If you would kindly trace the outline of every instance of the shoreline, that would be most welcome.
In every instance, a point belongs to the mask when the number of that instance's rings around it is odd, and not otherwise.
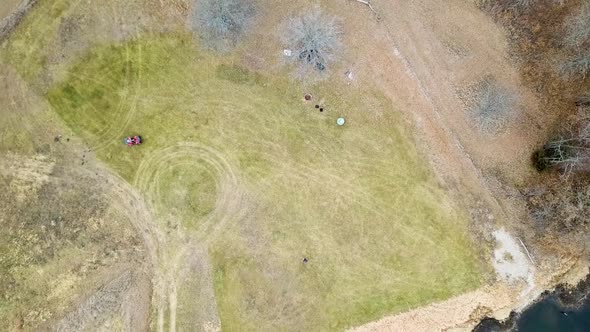
[[[493,317],[486,316],[474,327],[473,332],[479,332],[494,331],[499,330],[501,331],[514,329],[522,315],[530,309],[541,302],[553,299],[557,302],[560,307],[569,311],[577,311],[590,304],[590,267],[585,278],[574,285],[566,283],[561,283],[557,285],[551,290],[546,290],[540,294],[537,298],[528,305],[519,311],[512,310],[505,320],[499,320]]]
[[[571,270],[572,266],[566,267],[559,273],[549,273],[545,270],[537,271],[536,279],[536,287],[525,294],[514,297],[515,292],[521,292],[525,287],[524,281],[518,282],[512,282],[505,280],[499,280],[472,291],[442,301],[429,304],[385,317],[348,329],[347,332],[370,332],[403,330],[428,332],[439,331],[465,332],[470,331],[482,332],[502,330],[501,328],[517,322],[520,314],[558,291],[563,295],[564,301],[568,301],[565,297],[570,296],[570,305],[573,298],[578,302],[583,294],[588,294],[586,300],[590,302],[590,269],[585,263],[583,268]],[[479,329],[483,325],[488,329]]]

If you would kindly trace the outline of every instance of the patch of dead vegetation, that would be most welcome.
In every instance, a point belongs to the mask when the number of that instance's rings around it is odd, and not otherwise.
[[[3,164],[8,160],[12,167],[5,167],[0,175],[0,212],[3,231],[0,235],[0,293],[6,306],[0,313],[0,317],[10,320],[19,316],[24,328],[33,328],[59,315],[82,293],[95,273],[100,274],[121,261],[131,262],[140,257],[135,254],[141,244],[125,219],[109,220],[104,219],[108,203],[106,196],[108,186],[89,176],[70,171],[66,165],[47,161],[40,157],[31,159],[2,155]]]
[[[509,51],[512,59],[518,64],[523,82],[532,88],[544,106],[539,125],[543,125],[544,143],[560,136],[565,129],[574,125],[571,119],[576,119],[585,106],[584,97],[590,89],[590,81],[582,76],[563,76],[558,69],[560,64],[568,61],[571,51],[563,37],[571,26],[572,15],[578,13],[584,1],[574,0],[561,3],[550,1],[539,1],[525,11],[512,10],[507,2],[497,2],[494,8],[483,6],[505,30],[510,42]],[[530,225],[540,251],[556,242],[576,252],[585,248],[588,241],[588,217],[585,211],[590,203],[586,201],[586,188],[590,182],[587,176],[572,175],[565,182],[554,173],[542,173],[530,178],[519,186],[531,217]]]

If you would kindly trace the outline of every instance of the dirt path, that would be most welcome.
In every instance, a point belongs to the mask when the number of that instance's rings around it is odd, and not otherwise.
[[[456,0],[441,2],[427,0],[411,1],[372,1],[382,19],[379,23],[366,23],[375,17],[360,3],[356,12],[363,12],[365,22],[355,22],[358,26],[354,27],[355,43],[370,44],[356,62],[359,79],[375,82],[408,116],[418,127],[419,144],[428,156],[443,186],[451,190],[459,204],[469,209],[478,205],[491,212],[484,218],[473,221],[486,232],[495,228],[494,224],[509,224],[518,219],[504,201],[498,199],[480,168],[498,167],[514,176],[526,174],[529,162],[514,157],[526,154],[533,142],[523,138],[524,133],[511,127],[496,137],[483,137],[470,122],[465,103],[461,100],[459,90],[489,75],[518,91],[531,106],[530,97],[519,85],[518,72],[507,59],[506,44],[503,32],[470,2]],[[534,289],[529,288],[519,297],[513,294],[523,289],[510,287],[498,276],[498,282],[450,299],[379,320],[354,329],[354,331],[441,331],[456,327],[468,327],[484,314],[513,308],[531,300],[547,283]],[[372,34],[357,33],[368,29]]]
[[[474,311],[484,313],[489,313],[507,308],[507,304],[512,304],[512,296],[511,291],[504,283],[499,283],[440,302],[431,304],[426,306],[397,315],[384,318],[350,330],[350,332],[402,331],[425,332],[444,331],[458,326],[458,322],[468,322],[474,319]]]
[[[129,271],[112,271],[115,276],[112,280],[100,280],[105,283],[97,292],[87,298],[58,322],[56,328],[63,330],[94,328],[98,324],[110,324],[110,317],[122,317],[127,330],[148,330],[152,308],[156,308],[158,321],[155,326],[160,332],[167,326],[170,331],[175,331],[178,320],[177,311],[180,304],[178,298],[183,295],[181,286],[186,278],[198,279],[203,287],[199,296],[208,300],[199,316],[209,330],[217,330],[220,325],[213,289],[213,278],[206,246],[229,220],[236,218],[246,210],[243,206],[244,191],[240,189],[237,177],[221,153],[190,143],[181,143],[176,146],[156,152],[143,161],[134,183],[139,190],[90,156],[85,159],[86,166],[79,166],[77,159],[69,166],[67,172],[76,172],[94,177],[108,184],[108,206],[113,215],[122,216],[132,224],[141,238],[147,252],[148,262],[137,270]],[[199,230],[190,234],[178,223],[170,227],[156,217],[159,197],[158,177],[165,168],[174,166],[178,158],[193,158],[196,162],[204,164],[218,176],[219,195],[213,212],[204,219]],[[138,77],[128,77],[123,92],[125,101],[131,101],[132,108],[123,112],[120,104],[120,117],[115,125],[105,127],[95,142],[104,142],[90,148],[95,152],[104,149],[112,140],[122,136],[122,131],[133,117],[137,108],[138,90],[143,87],[139,84],[132,87],[129,82],[141,82],[141,70]],[[9,0],[0,4],[0,43],[10,34],[30,9],[36,4],[37,0]],[[72,156],[82,152],[77,147],[69,152]],[[125,17],[128,13],[114,13],[116,17]],[[7,119],[22,122],[21,116]],[[137,54],[141,62],[141,48]],[[24,106],[19,112],[30,108]],[[90,150],[83,153],[90,154]]]
[[[9,16],[9,14],[13,13],[17,6],[21,1],[19,0],[4,0],[0,5],[0,20],[2,20],[8,16]]]
[[[3,4],[0,4],[0,42],[4,41],[7,37],[14,29],[30,9],[36,4],[38,0],[9,0],[4,3],[7,0],[3,0]],[[18,6],[15,5],[19,2]]]
[[[111,316],[118,313],[125,321],[123,326],[132,327],[126,330],[149,330],[149,320],[152,300],[150,295],[153,291],[149,280],[157,280],[162,278],[157,267],[160,261],[160,251],[165,242],[165,238],[158,227],[151,208],[147,206],[141,195],[124,180],[99,163],[95,163],[89,158],[85,166],[75,166],[71,165],[65,170],[68,174],[77,173],[99,179],[107,184],[108,191],[106,196],[109,198],[108,205],[114,215],[122,216],[133,225],[137,233],[141,236],[144,247],[147,251],[148,261],[142,266],[129,270],[126,266],[121,267],[121,274],[105,284],[93,295],[66,316],[57,324],[56,328],[63,331],[84,329],[106,320]]]
[[[208,304],[200,307],[201,312],[195,314],[202,318],[201,324],[215,330],[220,326],[213,290],[212,272],[207,252],[208,244],[215,240],[217,235],[227,222],[245,217],[248,211],[245,199],[245,192],[239,182],[239,178],[234,169],[222,153],[213,149],[194,142],[179,142],[175,145],[154,151],[141,162],[133,181],[134,185],[147,196],[150,206],[155,207],[155,214],[165,215],[166,211],[160,194],[160,178],[162,174],[179,163],[186,163],[187,159],[206,168],[216,179],[218,195],[213,211],[201,219],[196,230],[187,230],[181,220],[172,219],[172,224],[167,226],[161,222],[153,226],[162,237],[158,259],[160,263],[157,269],[159,277],[155,292],[157,312],[157,323],[158,331],[164,331],[167,312],[169,331],[175,331],[177,327],[180,287],[188,277],[199,279],[202,288],[200,297],[207,299]]]
[[[201,317],[208,317],[203,323],[219,328],[219,321],[212,288],[213,283],[211,267],[208,263],[207,244],[212,238],[202,242],[197,241],[183,229],[180,224],[169,227],[157,218],[151,201],[146,202],[142,194],[119,176],[109,171],[107,167],[97,162],[96,167],[72,167],[68,172],[79,172],[97,177],[109,184],[109,206],[115,213],[123,216],[130,221],[141,236],[148,254],[149,260],[144,269],[136,272],[151,279],[151,289],[140,290],[130,279],[128,270],[108,283],[58,323],[58,330],[81,329],[105,320],[120,310],[125,319],[124,326],[130,326],[134,330],[149,330],[149,319],[152,308],[156,309],[156,327],[158,331],[176,330],[179,288],[186,278],[203,278],[202,284],[208,299],[212,299],[203,310],[207,311]],[[223,221],[227,219],[227,208],[223,215],[208,217],[215,221]],[[155,164],[155,172],[167,162],[174,162],[174,157],[169,155],[162,164]],[[153,197],[154,187],[145,187],[147,197]],[[233,200],[226,195],[221,195],[220,204]],[[151,182],[148,175],[146,180],[139,176],[136,180],[143,183]],[[193,147],[191,151],[198,154],[201,148]],[[212,228],[206,227],[202,232],[208,232]],[[188,151],[180,149],[179,155]],[[160,160],[156,157],[145,160]],[[163,157],[162,153],[153,155]],[[152,293],[147,297],[145,292]],[[198,238],[205,238],[204,234]],[[233,193],[238,191],[228,190]]]
[[[434,168],[445,184],[463,191],[463,195],[468,194],[479,197],[498,215],[502,216],[503,212],[494,196],[489,189],[481,173],[463,144],[447,121],[443,110],[454,107],[459,113],[463,107],[458,107],[453,85],[446,78],[446,73],[437,73],[436,67],[440,67],[443,60],[439,50],[433,50],[431,45],[437,45],[436,36],[427,31],[416,31],[415,26],[421,23],[416,21],[425,17],[407,18],[400,20],[408,11],[408,16],[415,15],[414,9],[399,1],[378,3],[384,14],[379,28],[376,32],[377,46],[369,57],[380,59],[369,64],[368,70],[374,73],[381,88],[393,99],[405,103],[404,108],[417,124],[424,148],[435,153],[429,153],[428,157],[432,160]],[[441,4],[436,5],[428,1],[421,1],[419,8],[446,6]],[[487,31],[481,31],[482,36],[490,33]],[[387,75],[376,75],[384,71]],[[424,53],[430,56],[425,58]]]

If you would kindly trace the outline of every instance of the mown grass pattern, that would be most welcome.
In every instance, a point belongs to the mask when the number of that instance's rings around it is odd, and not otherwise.
[[[342,97],[337,94],[338,85],[316,85],[315,94],[323,96],[330,107],[327,112],[319,113],[301,101],[301,92],[287,80],[258,75],[209,55],[199,53],[190,36],[146,38],[121,45],[96,48],[71,69],[67,79],[50,90],[46,96],[54,109],[68,125],[92,146],[98,146],[98,156],[129,181],[133,181],[141,161],[151,157],[171,158],[162,177],[149,188],[168,200],[171,190],[191,191],[194,183],[201,183],[203,177],[215,180],[221,172],[234,171],[246,193],[245,216],[232,218],[211,242],[216,294],[223,328],[229,330],[278,330],[340,329],[473,289],[479,284],[481,270],[467,234],[465,217],[453,205],[437,185],[427,166],[414,149],[411,138],[400,125],[400,116],[386,99],[368,90]],[[212,151],[217,159],[201,154],[187,155],[189,159],[172,160],[173,145],[191,142]],[[199,233],[198,221],[205,209],[185,209],[178,216],[187,228]],[[121,143],[122,135],[141,134],[145,139],[145,145],[131,149]],[[362,108],[367,98],[384,112],[379,120]],[[182,207],[163,203],[156,200],[161,217]],[[343,128],[335,125],[337,116],[347,116],[347,126]],[[211,184],[199,189],[215,192],[219,186]],[[301,260],[304,254],[311,262],[303,267]],[[120,133],[111,129],[114,123],[121,127]],[[228,169],[215,166],[226,161]]]

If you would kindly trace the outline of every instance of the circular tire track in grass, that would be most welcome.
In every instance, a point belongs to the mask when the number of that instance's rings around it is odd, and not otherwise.
[[[246,212],[244,206],[244,193],[241,189],[238,178],[230,164],[221,152],[194,142],[180,142],[171,146],[153,151],[141,162],[135,175],[133,182],[134,186],[146,194],[157,215],[164,216],[169,214],[169,207],[166,203],[165,196],[171,188],[164,187],[166,177],[178,167],[184,167],[192,165],[204,169],[207,174],[212,177],[215,184],[216,198],[212,212],[202,216],[196,216],[195,228],[189,231],[179,220],[172,219],[172,224],[168,226],[161,222],[156,226],[170,240],[165,248],[161,252],[160,258],[162,262],[158,270],[162,274],[156,289],[157,324],[157,330],[163,330],[165,325],[165,311],[169,316],[169,323],[172,332],[176,329],[178,288],[185,273],[181,273],[195,256],[190,254],[197,247],[205,253],[209,242],[213,241],[220,230],[230,221],[236,221],[243,217]],[[212,303],[212,312],[217,312],[217,305]],[[205,275],[209,275],[212,271],[202,271]],[[219,321],[217,316],[213,321]]]
[[[233,219],[239,219],[243,212],[244,195],[234,170],[224,156],[218,151],[194,142],[180,142],[175,145],[151,152],[140,164],[133,181],[135,186],[148,195],[157,213],[165,213],[167,208],[162,189],[163,184],[162,178],[175,168],[193,164],[197,167],[204,168],[206,172],[212,176],[215,183],[217,197],[212,211],[196,222],[195,234],[197,238],[192,237],[195,240],[210,241],[224,224]]]

